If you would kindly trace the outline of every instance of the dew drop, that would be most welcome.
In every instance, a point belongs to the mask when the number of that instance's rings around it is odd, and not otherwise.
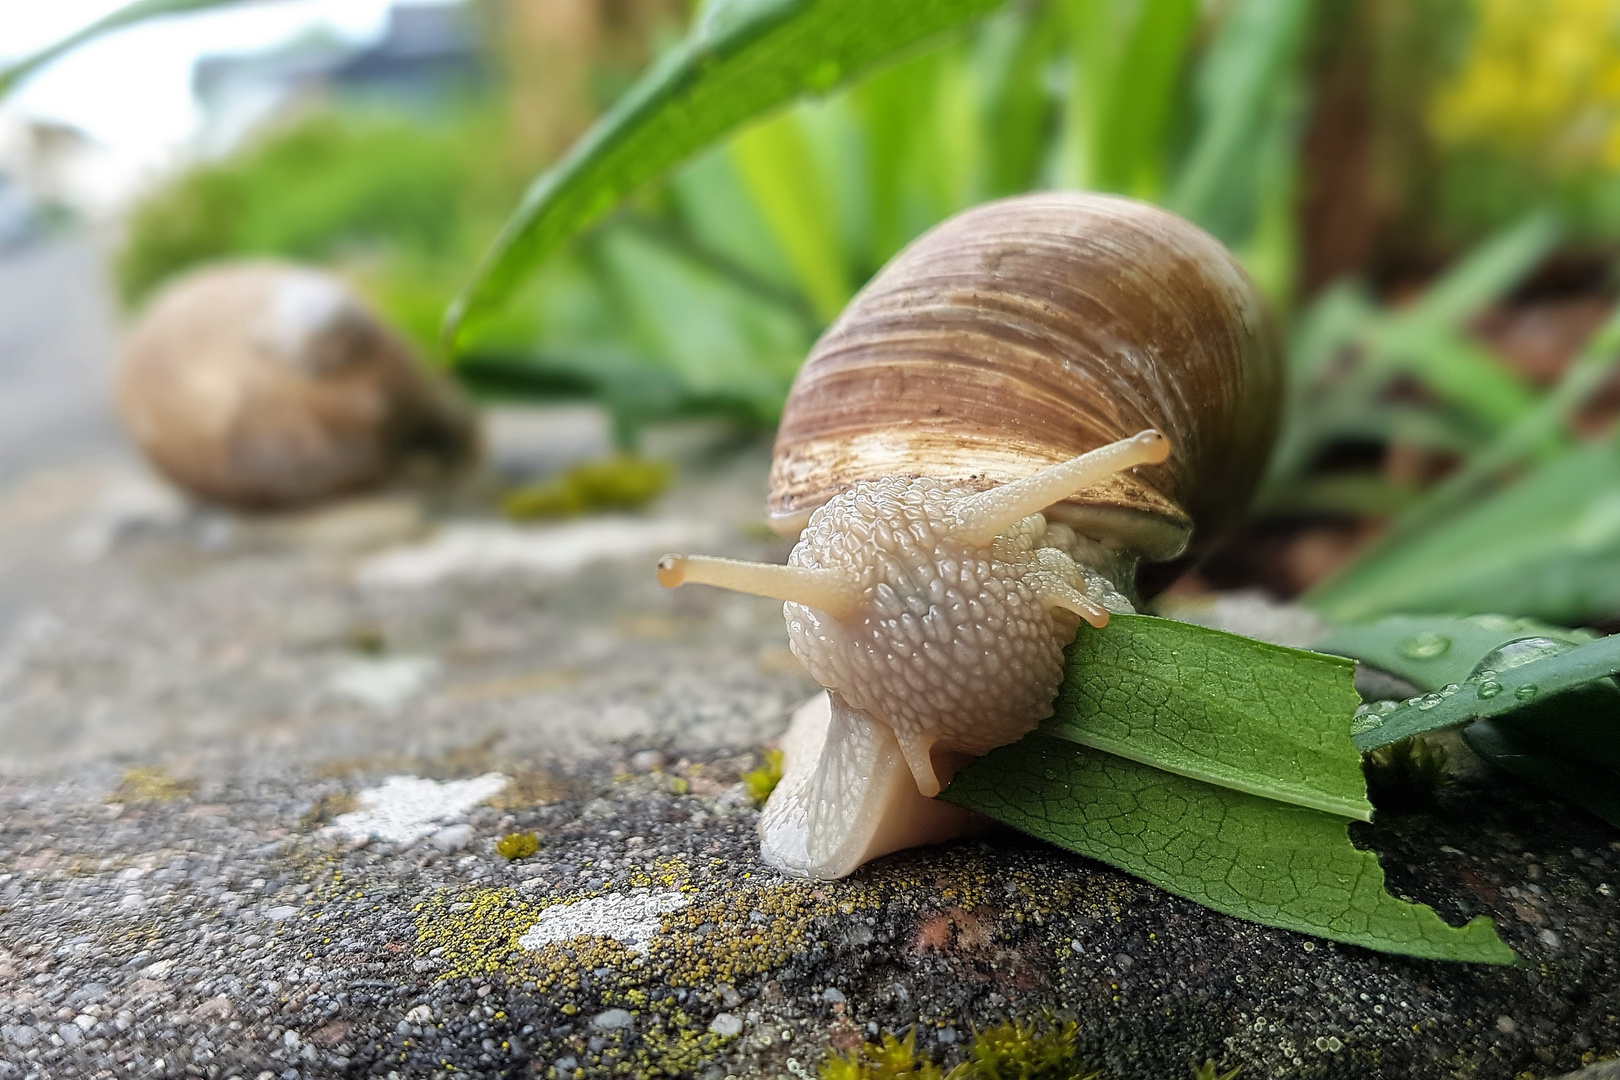
[[[1521,701],[1529,701],[1534,699],[1539,692],[1539,688],[1533,683],[1526,683],[1517,687],[1514,692],[1515,698]]]
[[[1494,679],[1486,679],[1478,684],[1477,691],[1478,697],[1482,699],[1490,699],[1501,693],[1503,689],[1502,684]]]
[[[1417,708],[1421,711],[1428,711],[1439,705],[1444,700],[1440,694],[1436,693],[1431,693],[1422,696],[1417,703]]]
[[[1455,683],[1450,683],[1442,687],[1439,692],[1442,697],[1449,697],[1457,693],[1461,688],[1459,684]]]
[[[1397,652],[1404,657],[1411,659],[1432,659],[1442,656],[1448,652],[1451,646],[1451,639],[1447,636],[1433,632],[1426,631],[1417,633],[1405,639],[1397,645]]]
[[[1506,643],[1485,656],[1476,666],[1472,678],[1487,678],[1537,660],[1556,655],[1577,647],[1574,643],[1538,636],[1532,636]]]

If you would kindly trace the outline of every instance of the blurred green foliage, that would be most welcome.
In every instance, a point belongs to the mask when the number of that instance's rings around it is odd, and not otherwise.
[[[1291,402],[1262,503],[1266,513],[1392,518],[1387,535],[1306,599],[1335,620],[1362,619],[1397,611],[1502,611],[1573,624],[1620,614],[1620,452],[1612,440],[1582,446],[1569,425],[1620,363],[1620,324],[1601,331],[1551,390],[1541,389],[1472,332],[1480,316],[1505,304],[1554,252],[1620,235],[1620,170],[1620,29],[1597,0],[1447,0],[1424,9],[1286,0],[1047,0],[908,3],[904,25],[835,0],[713,0],[690,32],[556,167],[529,186],[499,101],[474,105],[444,127],[351,112],[307,116],[159,190],[133,217],[118,279],[132,302],[185,266],[228,255],[273,254],[337,264],[429,353],[446,303],[472,277],[471,303],[451,360],[462,379],[486,394],[591,396],[609,407],[625,446],[648,421],[697,411],[769,427],[807,349],[858,288],[907,242],[940,219],[983,200],[1050,185],[1113,190],[1166,204],[1208,228],[1235,250],[1290,323]],[[1374,179],[1399,186],[1395,220],[1416,237],[1477,239],[1417,295],[1392,306],[1367,277],[1340,278],[1300,304],[1301,251],[1312,243],[1298,206],[1321,147],[1303,142],[1320,67],[1351,47],[1370,49]],[[1322,467],[1343,446],[1400,446],[1461,464],[1446,482],[1428,490],[1377,470]],[[476,275],[483,246],[515,204],[518,208]],[[1542,36],[1514,36],[1526,18],[1541,19]],[[866,37],[840,24],[854,11]]]

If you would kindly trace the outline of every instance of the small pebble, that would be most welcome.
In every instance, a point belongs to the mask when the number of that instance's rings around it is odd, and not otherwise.
[[[461,850],[469,845],[473,840],[475,835],[472,826],[465,824],[457,824],[438,829],[431,837],[431,844],[439,850],[447,853]]]
[[[598,1014],[591,1019],[591,1027],[603,1030],[617,1030],[630,1028],[633,1024],[633,1018],[627,1010],[618,1008],[607,1010]]]
[[[667,760],[663,752],[656,750],[643,750],[632,755],[630,759],[630,766],[633,771],[640,773],[647,773],[662,770]]]
[[[740,1017],[730,1013],[720,1013],[710,1023],[709,1030],[716,1035],[723,1037],[733,1037],[741,1034],[743,1027],[743,1022]]]

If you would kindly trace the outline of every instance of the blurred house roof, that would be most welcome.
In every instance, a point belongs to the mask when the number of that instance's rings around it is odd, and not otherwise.
[[[357,47],[324,35],[306,37],[265,52],[207,57],[197,62],[193,72],[193,91],[206,116],[199,142],[204,153],[224,153],[250,130],[295,103],[317,96],[420,113],[434,110],[479,84],[486,70],[482,47],[466,3],[402,3],[392,6],[384,34],[375,42]]]

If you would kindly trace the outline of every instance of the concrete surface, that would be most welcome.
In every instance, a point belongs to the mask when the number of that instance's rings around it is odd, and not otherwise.
[[[0,1079],[93,1077],[772,1076],[813,1076],[826,1054],[916,1027],[919,1049],[944,1066],[958,1060],[975,1027],[1007,1019],[1073,1018],[1088,1062],[1117,1080],[1183,1080],[1205,1057],[1256,1078],[1546,1078],[1620,1052],[1620,836],[1593,820],[1498,780],[1447,789],[1433,808],[1355,831],[1383,856],[1392,889],[1458,920],[1489,912],[1526,963],[1505,970],[1408,961],[1237,923],[1086,860],[1011,834],[885,858],[842,883],[786,881],[756,862],[753,805],[740,781],[811,688],[790,657],[777,605],[695,588],[666,594],[653,583],[652,558],[669,534],[704,537],[708,551],[774,559],[786,550],[757,527],[766,459],[759,451],[717,458],[688,453],[678,486],[641,520],[593,524],[590,560],[572,526],[511,530],[489,520],[451,522],[409,497],[387,496],[292,519],[242,521],[185,507],[125,461],[28,470],[0,490]],[[498,537],[493,547],[433,548],[471,525]],[[509,861],[495,850],[504,836],[533,833],[535,853]],[[405,552],[433,575],[378,573]]]

